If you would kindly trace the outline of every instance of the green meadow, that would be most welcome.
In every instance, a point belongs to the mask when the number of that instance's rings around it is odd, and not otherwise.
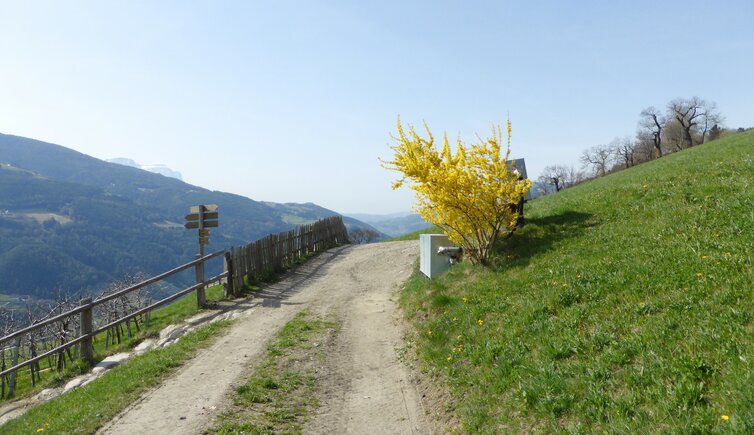
[[[498,243],[489,268],[461,263],[433,282],[416,273],[405,287],[400,302],[416,328],[415,340],[423,371],[449,388],[464,432],[675,433],[754,433],[754,130],[714,141],[535,200],[526,205],[527,226]]]

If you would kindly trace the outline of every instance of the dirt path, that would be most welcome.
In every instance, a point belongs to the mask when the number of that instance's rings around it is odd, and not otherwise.
[[[265,289],[251,304],[235,327],[211,347],[200,354],[160,387],[151,391],[102,429],[102,433],[199,433],[212,424],[215,416],[222,411],[234,386],[243,383],[250,368],[261,356],[268,338],[303,309],[308,307],[313,313],[337,317],[343,327],[328,351],[331,355],[320,372],[321,406],[305,428],[305,433],[430,433],[420,396],[409,379],[410,372],[399,361],[397,350],[401,345],[402,331],[396,303],[398,288],[409,276],[418,252],[417,242],[397,242],[338,248],[322,254],[279,283]]]

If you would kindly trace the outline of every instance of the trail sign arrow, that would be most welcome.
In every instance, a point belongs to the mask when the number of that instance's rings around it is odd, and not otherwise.
[[[206,212],[202,214],[202,216],[203,220],[207,220],[218,219],[218,212]],[[191,213],[185,216],[186,221],[195,221],[199,220],[199,214],[198,212],[196,213]]]
[[[199,221],[190,221],[186,223],[185,222],[184,227],[187,229],[198,229],[199,227]],[[218,227],[218,221],[207,221],[203,222],[203,228],[213,228]]]
[[[210,204],[208,205],[204,205],[204,211],[207,212],[207,211],[212,212],[217,211],[218,207],[218,205],[214,204]],[[190,213],[199,213],[202,206],[191,206],[190,209]]]

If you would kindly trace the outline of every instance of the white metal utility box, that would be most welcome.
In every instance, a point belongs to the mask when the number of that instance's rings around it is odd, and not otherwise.
[[[448,256],[438,254],[439,247],[454,246],[449,240],[447,235],[441,234],[420,234],[420,271],[429,278],[432,279],[438,276],[450,267],[450,261]]]

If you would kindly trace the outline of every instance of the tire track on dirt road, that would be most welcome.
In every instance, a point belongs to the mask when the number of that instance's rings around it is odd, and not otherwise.
[[[244,383],[255,362],[261,359],[268,339],[305,307],[315,313],[337,317],[343,326],[328,350],[330,355],[317,378],[321,406],[303,429],[307,433],[429,433],[428,420],[422,409],[421,397],[410,380],[410,373],[399,359],[397,351],[402,345],[403,330],[396,304],[399,288],[411,274],[418,251],[418,244],[414,241],[340,247],[324,252],[277,283],[267,287],[252,300],[251,306],[227,334],[201,353],[160,386],[149,392],[99,431],[110,434],[157,433],[200,433],[212,425],[217,415],[223,411],[235,386]]]

